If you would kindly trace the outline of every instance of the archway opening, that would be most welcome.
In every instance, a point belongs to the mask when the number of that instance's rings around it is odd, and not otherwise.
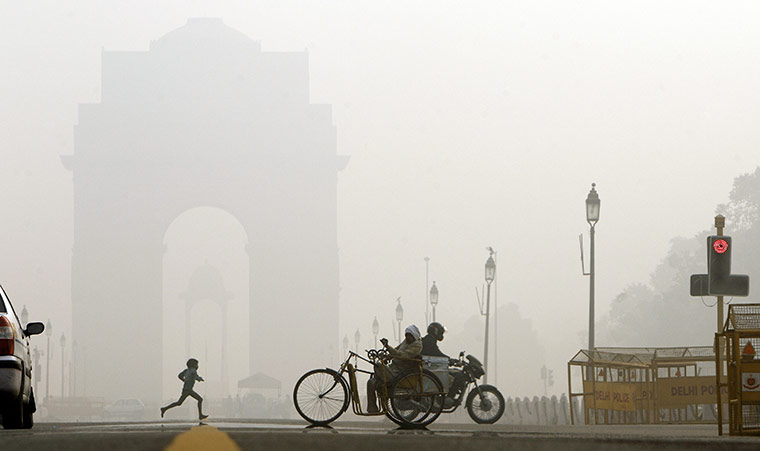
[[[236,382],[248,375],[249,344],[249,260],[246,248],[248,241],[247,233],[241,223],[227,211],[213,207],[198,207],[187,210],[176,217],[167,229],[164,239],[165,251],[163,261],[163,358],[162,386],[165,399],[173,398],[179,395],[182,386],[175,375],[185,367],[186,360],[192,356],[200,361],[199,374],[204,377],[203,391],[207,397],[220,398],[236,393]]]

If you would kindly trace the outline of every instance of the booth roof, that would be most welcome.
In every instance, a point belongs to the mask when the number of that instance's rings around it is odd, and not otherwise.
[[[760,330],[760,304],[733,304],[729,306],[728,317],[724,328],[724,332],[731,330],[739,331]]]
[[[243,379],[238,382],[238,388],[261,389],[281,389],[281,381],[263,373],[257,373]]]
[[[633,348],[615,348],[611,347],[607,348],[596,348],[592,351],[586,350],[580,350],[573,358],[570,363],[586,363],[603,362],[619,364],[647,365],[660,360],[682,359],[693,360],[714,360],[714,351],[712,346],[693,346],[693,347]]]

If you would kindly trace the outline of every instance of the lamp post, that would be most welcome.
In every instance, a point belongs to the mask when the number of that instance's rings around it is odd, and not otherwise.
[[[62,333],[60,338],[61,350],[61,398],[64,399],[64,375],[65,349],[65,345],[66,339],[64,334]]]
[[[403,308],[400,302],[400,297],[396,299],[398,303],[395,310],[396,319],[398,323],[398,336],[397,341],[401,341],[402,337],[403,337],[401,333],[401,323],[403,319]]]
[[[38,384],[40,380],[41,376],[39,368],[39,360],[42,354],[39,350],[37,346],[35,346],[32,351],[33,363],[34,366],[37,370],[34,375],[34,387],[39,390]]]
[[[69,371],[69,397],[76,397],[77,392],[76,385],[77,353],[77,341],[73,339],[72,346],[72,351],[70,360]]]
[[[347,335],[344,335],[344,339],[342,341],[343,346],[344,350],[344,354],[347,354],[348,352],[349,341]]]
[[[429,293],[428,289],[429,285],[429,257],[424,257],[426,268],[425,274],[426,276],[426,296],[428,296],[428,299],[426,301],[426,308],[425,310],[426,326],[428,322],[429,324],[429,301],[430,301],[429,297]]]
[[[25,329],[28,322],[28,312],[25,305],[24,305],[21,313],[21,317],[22,327]]]
[[[590,278],[589,297],[589,350],[592,351],[595,347],[594,339],[595,335],[594,325],[595,321],[594,301],[595,293],[595,226],[599,219],[600,213],[600,200],[597,192],[595,189],[595,183],[592,183],[592,187],[586,199],[586,217],[590,227],[590,270],[589,274]]]
[[[438,301],[438,296],[439,292],[435,282],[434,280],[431,288],[429,293],[430,305],[432,305],[433,311],[432,317],[432,321],[435,322],[436,320],[436,308]]]
[[[484,356],[484,368],[485,372],[484,377],[484,384],[487,384],[488,372],[488,355],[489,333],[490,305],[490,294],[491,284],[495,278],[496,266],[493,256],[493,252],[492,250],[485,265],[485,278],[487,285],[486,308],[485,333]]]
[[[499,358],[499,346],[498,331],[499,333],[498,324],[499,315],[498,304],[498,279],[494,273],[493,289],[494,293],[494,328],[493,326],[494,336],[494,384],[498,386],[498,372],[499,368],[498,364]],[[488,250],[493,253],[494,260],[494,264],[498,264],[498,253],[489,246]]]
[[[377,336],[379,332],[379,324],[377,319],[376,316],[375,317],[372,324],[372,329],[375,341],[374,346],[375,349],[377,349]]]
[[[52,325],[49,319],[45,328],[45,332],[47,337],[47,341],[46,364],[46,383],[45,398],[47,399],[49,396],[49,389],[50,367],[50,339],[52,335]]]
[[[357,355],[359,353],[358,350],[359,345],[361,336],[360,335],[360,334],[358,327],[354,335],[355,343],[356,347],[356,351]]]

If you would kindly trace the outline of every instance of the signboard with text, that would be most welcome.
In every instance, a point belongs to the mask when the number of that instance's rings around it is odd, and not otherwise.
[[[589,381],[584,381],[584,392],[588,393],[593,391],[594,395],[585,397],[585,402],[588,407],[593,408],[621,411],[634,411],[643,407],[641,403],[642,400],[646,401],[651,395],[642,384],[615,382],[597,382],[593,384]]]
[[[717,402],[716,393],[716,380],[715,376],[699,376],[695,377],[683,377],[659,378],[656,383],[657,399],[657,406],[660,408],[676,408],[696,404],[713,404]],[[727,388],[723,386],[721,394],[726,400],[727,392]]]
[[[716,381],[714,376],[703,376],[701,377],[687,377],[659,378],[656,383],[656,404],[658,408],[676,408],[698,404],[716,404]],[[595,402],[596,408],[620,411],[633,411],[647,407],[646,403],[652,399],[653,393],[647,389],[645,385],[633,383],[613,382],[596,382],[592,388],[592,383],[584,380],[584,392],[589,393],[593,391],[594,397],[586,396],[585,401],[589,407],[593,407]],[[722,395],[727,397],[727,389],[723,386]]]

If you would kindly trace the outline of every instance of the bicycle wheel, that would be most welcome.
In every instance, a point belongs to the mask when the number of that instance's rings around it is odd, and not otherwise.
[[[338,418],[347,408],[350,399],[348,389],[345,381],[339,373],[326,369],[315,369],[304,374],[296,383],[293,394],[293,399],[296,410],[304,419],[314,425],[326,425]]]
[[[435,375],[425,370],[421,373],[417,370],[410,370],[396,378],[391,388],[389,399],[391,409],[395,418],[390,418],[403,426],[425,426],[435,421],[441,413],[443,406],[444,394],[441,383]]]
[[[384,403],[385,409],[385,413],[386,417],[395,423],[400,426],[404,426],[405,422],[402,421],[394,416],[392,408],[390,403],[390,399],[389,398],[385,398]]]
[[[466,403],[468,413],[475,422],[481,424],[492,424],[499,420],[503,414],[505,407],[505,402],[503,396],[496,387],[489,385],[482,385],[477,388],[473,388],[468,395]]]

